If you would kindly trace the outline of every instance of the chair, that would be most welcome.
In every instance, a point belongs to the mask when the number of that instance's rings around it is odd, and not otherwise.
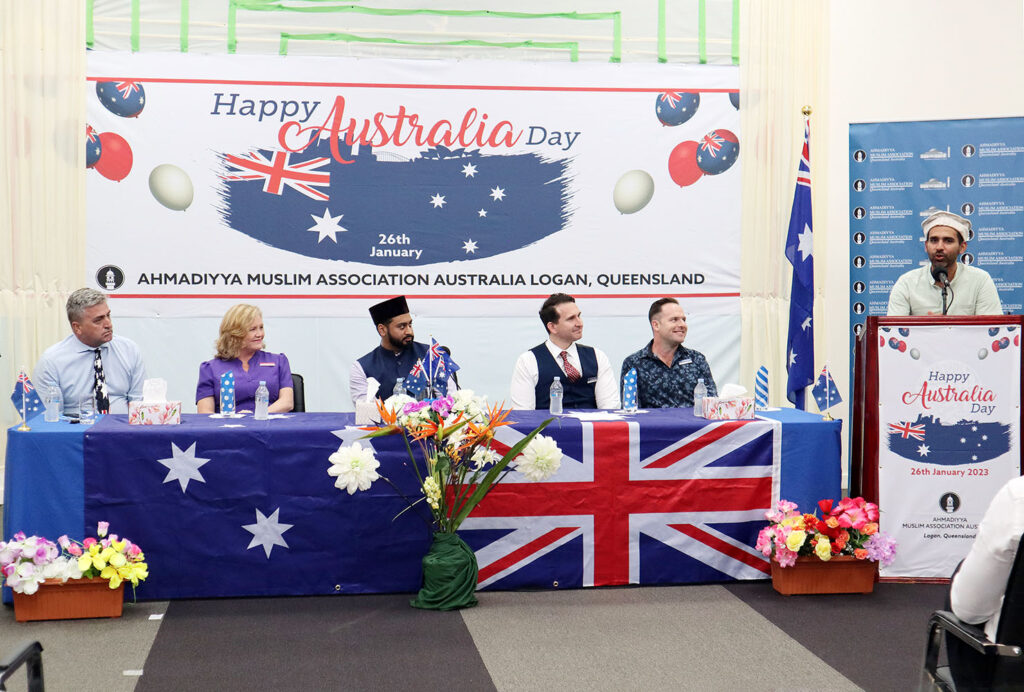
[[[305,412],[304,383],[303,375],[292,373],[293,391],[293,412]]]
[[[999,690],[1024,690],[1024,550],[1018,549],[1006,587],[995,642],[988,640],[982,627],[965,624],[950,611],[935,611],[929,620],[926,654],[919,690],[933,690],[952,691],[957,690],[949,666],[937,666],[944,632],[961,641],[985,658],[991,667],[991,678],[982,689]]]
[[[6,690],[6,682],[23,664],[26,668],[28,692],[43,692],[45,688],[43,674],[42,654],[43,648],[38,641],[27,640],[18,644],[4,659],[0,660],[0,691]]]

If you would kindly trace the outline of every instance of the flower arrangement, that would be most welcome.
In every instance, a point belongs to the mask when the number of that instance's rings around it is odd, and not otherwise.
[[[0,542],[0,572],[5,578],[5,585],[11,587],[15,592],[30,595],[35,593],[43,581],[49,581],[99,577],[108,580],[110,589],[116,589],[126,580],[134,587],[148,576],[148,568],[141,548],[126,538],[119,538],[115,533],[108,536],[109,522],[98,522],[97,537],[89,537],[80,542],[74,541],[64,535],[55,543],[39,536],[26,537],[23,532],[16,533],[10,542]]]
[[[878,528],[879,513],[877,505],[858,498],[844,498],[834,505],[831,499],[821,500],[818,504],[821,515],[801,513],[794,502],[783,500],[765,514],[770,523],[760,531],[755,548],[767,557],[772,558],[782,567],[792,566],[800,555],[814,555],[824,562],[838,555],[851,555],[858,559],[879,562],[884,566],[891,564],[895,557],[896,544],[894,540]]]
[[[411,507],[425,501],[431,511],[434,530],[452,534],[495,484],[499,482],[514,468],[531,481],[547,479],[559,469],[562,453],[553,439],[539,434],[550,418],[501,455],[493,444],[495,429],[507,425],[509,412],[500,405],[490,406],[470,390],[462,389],[452,395],[421,401],[402,395],[395,395],[377,404],[381,425],[367,428],[369,438],[391,435],[402,435],[423,496],[413,501],[406,498]],[[330,456],[328,474],[336,478],[335,486],[351,494],[367,489],[379,478],[392,482],[378,473],[379,464],[372,447],[358,442],[342,447]],[[419,447],[419,455],[414,453],[413,444]]]

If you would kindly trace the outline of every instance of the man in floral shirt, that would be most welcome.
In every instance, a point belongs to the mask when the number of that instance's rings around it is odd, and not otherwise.
[[[648,312],[654,338],[645,347],[629,356],[623,361],[620,379],[633,367],[637,372],[638,407],[646,408],[693,407],[693,391],[699,378],[703,378],[707,389],[707,396],[717,396],[717,389],[705,356],[699,352],[682,346],[687,333],[686,314],[676,299],[666,297],[654,302]]]

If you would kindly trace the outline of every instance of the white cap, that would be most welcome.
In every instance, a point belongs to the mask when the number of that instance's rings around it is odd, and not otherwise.
[[[922,227],[927,238],[929,232],[933,227],[942,226],[950,227],[959,232],[962,240],[966,241],[970,234],[972,226],[969,220],[956,214],[946,211],[938,211],[927,217],[922,223]]]

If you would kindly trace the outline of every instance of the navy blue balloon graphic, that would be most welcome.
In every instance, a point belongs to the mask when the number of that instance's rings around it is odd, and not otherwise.
[[[709,175],[719,174],[729,169],[737,160],[739,152],[739,144],[737,136],[729,130],[723,129],[718,129],[710,132],[698,141],[697,164],[701,171]]]
[[[740,96],[739,92],[729,92],[729,99],[731,103],[735,109],[739,110],[740,106]]]
[[[988,334],[991,336],[995,336],[999,333],[999,328],[997,327],[990,327],[988,330]]]
[[[910,332],[911,331],[907,328],[899,328],[898,331],[901,336],[905,337],[909,336]]]
[[[700,102],[700,93],[668,91],[658,95],[656,99],[656,113],[659,120],[664,126],[677,126],[686,122],[697,112]]]
[[[98,133],[91,126],[87,124],[86,133],[86,164],[87,168],[93,168],[99,160],[102,153],[102,144]]]
[[[97,82],[96,89],[97,95],[101,103],[111,112],[122,117],[136,117],[141,113],[145,105],[145,93],[142,83],[129,81],[107,81]]]

